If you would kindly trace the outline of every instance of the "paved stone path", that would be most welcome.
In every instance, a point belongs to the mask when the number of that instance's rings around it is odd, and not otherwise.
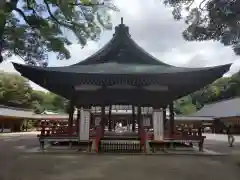
[[[202,134],[205,135],[208,140],[213,140],[218,141],[227,142],[227,135],[223,134]],[[238,135],[233,136],[235,137],[235,141],[236,143],[240,143],[240,136]]]
[[[218,134],[203,134],[207,137],[206,138],[204,145],[204,148],[208,150],[214,151],[218,153],[235,154],[239,154],[240,156],[240,136],[235,136],[235,142],[234,147],[228,147],[227,137],[226,135]]]

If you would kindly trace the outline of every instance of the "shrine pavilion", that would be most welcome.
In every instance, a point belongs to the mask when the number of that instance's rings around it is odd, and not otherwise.
[[[112,38],[104,47],[94,54],[86,59],[72,65],[63,67],[36,67],[14,63],[15,69],[25,77],[46,89],[70,100],[71,110],[69,114],[68,125],[64,138],[72,142],[76,135],[76,141],[81,142],[86,141],[90,141],[95,144],[93,149],[98,152],[99,144],[102,140],[111,135],[114,136],[113,125],[111,118],[111,111],[112,105],[130,105],[132,109],[132,123],[131,135],[138,137],[141,151],[146,151],[147,146],[146,142],[156,142],[175,141],[183,139],[194,140],[197,134],[185,136],[177,134],[174,125],[174,118],[173,101],[179,98],[194,92],[218,79],[229,70],[231,64],[212,67],[197,68],[177,67],[167,64],[159,60],[152,56],[136,44],[129,33],[129,28],[123,22],[121,18],[121,24],[115,27],[115,32]],[[100,107],[101,113],[99,121],[93,121],[96,127],[93,134],[89,133],[92,110],[93,107]],[[143,123],[142,107],[152,108],[151,117],[150,122]],[[148,135],[146,128],[146,124],[152,124],[154,131],[152,135]],[[78,110],[78,115],[76,120],[74,120],[73,114],[76,107]],[[40,136],[41,140],[53,138],[48,132],[48,136]],[[166,118],[166,108],[169,108],[169,119]],[[196,139],[202,143],[204,138],[199,132],[200,139]],[[54,136],[56,141],[60,139],[60,136]],[[119,139],[123,138],[123,135],[118,135]],[[106,115],[106,109],[108,109],[108,115]]]

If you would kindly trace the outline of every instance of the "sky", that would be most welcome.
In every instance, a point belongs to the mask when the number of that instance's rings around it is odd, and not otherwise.
[[[113,13],[112,20],[114,26],[119,24],[122,16],[125,23],[129,28],[131,36],[141,47],[160,60],[171,65],[189,67],[199,67],[212,66],[230,63],[234,63],[233,64],[230,70],[226,75],[230,75],[236,72],[240,69],[240,56],[236,56],[231,48],[232,47],[226,47],[219,43],[210,41],[200,42],[188,42],[184,40],[181,34],[186,26],[183,21],[177,21],[173,20],[171,9],[164,6],[161,0],[115,0],[115,4],[120,10],[120,12]],[[70,65],[83,60],[98,50],[111,39],[114,32],[114,27],[113,30],[103,32],[99,41],[95,42],[91,41],[90,40],[83,50],[79,44],[72,44],[69,48],[71,55],[71,59],[67,60],[57,60],[55,56],[49,54],[49,66],[59,66]],[[12,61],[17,62],[22,62],[18,57],[13,56],[6,61],[0,64],[0,70],[8,72],[16,72],[10,62]],[[43,90],[42,88],[31,82],[30,83],[32,87],[37,90]]]

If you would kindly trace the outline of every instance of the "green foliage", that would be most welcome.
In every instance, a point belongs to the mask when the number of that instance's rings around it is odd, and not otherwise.
[[[31,108],[33,109],[35,113],[39,114],[45,111],[45,110],[49,110],[57,112],[66,112],[66,109],[68,101],[65,99],[52,93],[32,90],[27,80],[20,76],[15,74],[7,73],[0,72],[0,104],[8,106],[20,107],[25,108]]]
[[[66,111],[66,107],[68,102],[69,101],[59,96],[49,92],[35,91],[33,91],[32,94],[32,101],[36,103],[35,104],[36,112],[43,112],[45,110],[50,110],[56,112],[64,112]]]
[[[42,107],[47,110],[51,110],[57,112],[65,112],[65,108],[68,101],[65,99],[59,96],[52,93],[48,93],[50,92],[46,93],[45,94],[43,98]]]
[[[179,20],[184,17],[185,21],[188,26],[186,30],[183,32],[183,36],[186,40],[191,41],[200,41],[211,40],[218,41],[227,46],[232,46],[235,53],[238,55],[240,54],[240,46],[239,42],[240,34],[240,27],[239,23],[240,17],[240,0],[203,0],[199,1],[195,0],[164,0],[164,4],[173,7],[173,12],[174,19]],[[187,17],[182,16],[187,11],[188,13]]]
[[[4,39],[0,44],[0,51],[3,56],[8,57],[14,54],[20,56],[26,63],[34,65],[47,65],[48,53],[53,52],[57,54],[57,58],[61,59],[65,58],[69,60],[70,54],[66,46],[73,43],[73,39],[70,38],[72,33],[76,37],[80,45],[85,46],[88,40],[97,40],[102,29],[111,29],[111,27],[109,10],[118,10],[109,0],[100,1],[96,0],[45,0],[13,0],[9,1],[1,1],[0,6],[0,39]]]
[[[31,94],[32,90],[28,83],[28,81],[22,77],[18,75],[7,73],[0,72],[0,104],[5,104],[3,105],[22,107],[27,108],[31,107]]]
[[[196,92],[195,92],[188,96],[180,99],[175,102],[175,112],[178,114],[190,114],[204,106],[204,104],[209,104],[214,102],[223,100],[240,96],[240,72],[239,72],[230,77],[224,77],[219,79],[212,84]]]
[[[35,125],[35,122],[28,120],[24,120],[21,125],[21,131],[24,131],[32,129],[33,127],[37,127]]]
[[[192,99],[191,96],[188,96],[184,97],[176,101],[175,100],[174,107],[175,108],[174,111],[178,114],[186,114],[184,115],[190,114],[196,111],[196,106],[192,103]]]
[[[44,109],[38,101],[32,101],[32,107],[34,111],[34,113],[39,114],[43,113],[44,111]]]

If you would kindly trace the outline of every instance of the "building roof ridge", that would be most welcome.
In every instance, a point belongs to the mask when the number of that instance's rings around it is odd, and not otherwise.
[[[1,104],[0,103],[0,108],[4,108],[14,110],[28,111],[33,111],[33,109],[22,108],[20,107],[9,106]]]

